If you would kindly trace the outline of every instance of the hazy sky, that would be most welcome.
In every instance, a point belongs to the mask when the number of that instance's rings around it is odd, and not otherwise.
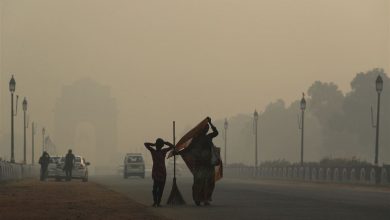
[[[17,91],[22,97],[27,93],[31,104],[31,118],[53,130],[53,111],[55,101],[61,94],[61,85],[69,85],[82,78],[88,77],[110,87],[113,95],[117,100],[119,113],[118,134],[120,147],[139,146],[145,140],[159,136],[171,138],[171,121],[176,119],[179,130],[196,123],[208,115],[217,119],[231,116],[240,113],[253,112],[254,108],[261,109],[269,102],[281,98],[289,102],[297,98],[316,80],[336,82],[344,92],[349,90],[349,83],[356,73],[378,67],[389,70],[389,0],[208,0],[203,1],[187,0],[104,0],[2,0],[1,22],[2,64],[2,83],[3,103],[9,103],[8,84],[10,73],[14,73],[17,81]],[[9,115],[9,106],[3,106],[3,114]]]

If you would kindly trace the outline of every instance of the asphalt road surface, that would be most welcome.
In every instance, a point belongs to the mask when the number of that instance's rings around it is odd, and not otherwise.
[[[191,194],[192,178],[188,177],[178,177],[178,186],[187,203],[183,206],[173,207],[166,205],[160,208],[149,207],[154,213],[174,219],[197,219],[205,220],[210,219],[214,220],[221,219],[287,219],[292,220],[313,219],[337,219],[348,220],[367,219],[374,220],[379,219],[390,220],[390,189],[365,186],[337,185],[293,182],[241,180],[225,178],[217,183],[214,193],[212,205],[208,207],[198,207],[194,205]],[[149,177],[145,179],[135,178],[124,179],[119,176],[99,176],[91,177],[92,181],[98,182],[112,190],[119,192],[140,203],[151,206],[152,202],[152,181]],[[163,200],[166,204],[172,186],[172,181],[169,177],[164,192]]]

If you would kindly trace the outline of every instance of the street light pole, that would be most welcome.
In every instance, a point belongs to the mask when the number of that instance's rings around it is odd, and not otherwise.
[[[257,170],[258,162],[258,118],[259,116],[257,111],[255,109],[254,116],[254,124],[255,140],[255,167]]]
[[[224,136],[224,146],[225,144],[224,156],[225,166],[227,166],[227,136],[228,122],[226,118],[225,117],[224,127],[225,131]]]
[[[11,79],[9,83],[9,90],[11,94],[11,163],[15,163],[14,150],[14,107],[14,94],[16,86],[16,82],[13,75],[12,75]]]
[[[11,163],[15,163],[14,150],[14,110],[13,106],[14,100],[14,93],[11,93]]]
[[[32,122],[32,163],[34,166],[35,160],[34,161],[35,153],[34,148],[35,140],[34,142],[35,130],[35,124],[36,123]]]
[[[25,97],[22,104],[23,108],[24,116],[24,127],[23,125],[24,131],[24,156],[23,163],[26,164],[26,160],[27,162],[26,157],[26,117],[27,105],[27,101]]]
[[[45,136],[45,129],[43,126],[42,131],[42,154],[45,150],[45,140],[44,142]]]
[[[299,128],[301,131],[301,155],[300,162],[301,166],[303,166],[304,150],[304,113],[306,108],[306,104],[305,95],[303,92],[302,98],[300,102],[301,115],[301,119],[300,123]]]
[[[375,164],[377,167],[378,163],[379,143],[379,133],[380,115],[380,96],[383,89],[383,81],[380,75],[379,74],[376,80],[376,90],[378,95],[377,98],[377,116],[376,131],[375,148]]]

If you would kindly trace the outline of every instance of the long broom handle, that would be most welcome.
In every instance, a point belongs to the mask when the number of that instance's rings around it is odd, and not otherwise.
[[[173,121],[173,143],[174,147],[176,144],[175,141],[176,143],[175,136],[175,121]],[[176,179],[176,155],[174,151],[174,179]],[[175,150],[175,149],[176,148],[172,149]]]

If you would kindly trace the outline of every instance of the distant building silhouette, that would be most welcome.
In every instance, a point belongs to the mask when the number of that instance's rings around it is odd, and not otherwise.
[[[117,111],[116,100],[110,96],[110,88],[107,86],[103,86],[92,80],[88,79],[83,79],[72,84],[74,85],[64,86],[62,90],[62,95],[57,101],[54,111],[55,138],[59,153],[66,153],[67,148],[72,148],[76,155],[86,151],[90,155],[82,155],[88,159],[94,158],[94,165],[108,165],[116,153],[117,145]],[[96,140],[92,141],[97,144],[95,147],[91,146],[75,146],[76,142],[76,131],[79,125],[85,123],[90,124],[94,131]]]

